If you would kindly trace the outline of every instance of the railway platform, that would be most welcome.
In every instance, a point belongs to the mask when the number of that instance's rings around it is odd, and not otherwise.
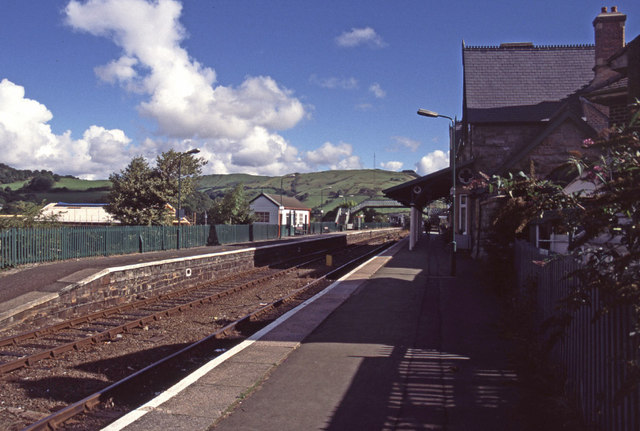
[[[508,344],[497,335],[498,305],[480,280],[477,263],[463,256],[458,257],[457,277],[449,277],[449,253],[436,235],[427,240],[425,236],[410,253],[406,239],[360,267],[239,345],[221,355],[149,402],[114,422],[106,430],[268,430],[515,430],[524,428],[516,409],[518,395],[515,372],[510,369],[507,360]]]

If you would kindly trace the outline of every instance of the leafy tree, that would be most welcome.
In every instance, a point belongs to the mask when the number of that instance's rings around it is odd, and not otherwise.
[[[254,221],[254,217],[249,205],[249,202],[245,194],[243,184],[237,184],[232,191],[225,194],[223,198],[217,198],[213,204],[209,212],[209,224],[249,224]]]
[[[43,172],[35,176],[26,184],[24,188],[30,191],[35,192],[45,192],[50,190],[53,186],[56,180],[52,174],[47,172]]]
[[[356,202],[352,200],[347,200],[349,201],[344,201],[338,205],[339,207],[348,209],[356,206],[357,204]]]
[[[156,168],[151,168],[144,158],[140,156],[133,159],[124,171],[112,174],[109,178],[112,184],[111,190],[107,197],[108,203],[106,210],[122,223],[130,225],[167,225],[172,223],[174,215],[165,205],[172,204],[177,210],[178,198],[178,175],[180,171],[181,181],[180,187],[182,202],[186,202],[190,195],[194,193],[197,178],[205,161],[190,154],[181,153],[170,150],[157,157],[157,164]]]
[[[201,158],[194,157],[194,155],[177,152],[172,149],[158,156],[156,160],[156,170],[165,188],[165,192],[168,198],[167,202],[172,204],[176,209],[178,206],[178,191],[180,188],[181,200],[181,204],[187,201],[187,198],[195,192],[199,176],[206,161]]]
[[[161,176],[151,168],[143,157],[139,156],[134,158],[123,171],[110,175],[109,179],[113,185],[107,199],[108,203],[105,209],[125,225],[159,225],[172,223],[173,215],[166,208],[169,196],[164,188]]]
[[[200,191],[195,191],[185,199],[185,200],[182,204],[182,206],[188,214],[198,214],[197,221],[199,223],[205,222],[202,213],[207,212],[207,217],[209,211],[213,205],[214,201],[210,198],[208,194]]]
[[[368,223],[375,222],[384,222],[386,218],[383,214],[380,213],[373,208],[365,208],[362,212],[364,216],[364,222]]]
[[[633,304],[640,307],[640,288],[637,275],[640,268],[640,142],[637,132],[629,129],[616,131],[607,139],[585,140],[584,147],[600,149],[598,158],[575,157],[569,161],[583,180],[596,186],[593,193],[566,194],[560,185],[548,180],[542,180],[520,173],[517,178],[505,178],[495,177],[492,185],[505,200],[495,221],[503,234],[518,235],[529,222],[550,212],[555,220],[554,224],[573,234],[570,249],[573,254],[586,264],[584,269],[578,273],[587,289],[601,291],[602,311],[623,304]]]

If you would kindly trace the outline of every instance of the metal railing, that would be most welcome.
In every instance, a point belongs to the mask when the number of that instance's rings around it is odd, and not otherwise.
[[[0,268],[27,264],[96,256],[102,256],[173,249],[177,248],[177,226],[69,226],[34,228],[13,228],[0,230]],[[181,226],[180,248],[186,248],[206,245],[209,237],[209,225]]]
[[[632,371],[628,366],[629,361],[640,360],[639,337],[632,336],[633,326],[631,307],[613,309],[596,319],[599,298],[597,292],[593,293],[590,304],[581,306],[576,310],[569,310],[562,299],[567,297],[572,289],[577,287],[578,280],[569,274],[580,268],[580,264],[571,256],[551,256],[528,243],[518,241],[516,245],[516,271],[518,286],[524,294],[528,286],[533,289],[536,319],[539,325],[554,318],[570,317],[570,321],[551,349],[551,360],[562,368],[566,377],[567,390],[575,396],[585,418],[604,430],[613,431],[640,430],[640,388],[623,395],[624,384],[629,382]]]
[[[0,269],[20,265],[96,256],[101,256],[176,249],[178,239],[177,226],[63,226],[40,228],[13,228],[0,230]],[[216,245],[278,239],[298,235],[327,233],[346,230],[346,226],[336,224],[332,222],[306,224],[300,227],[259,224],[245,225],[198,225],[181,227],[180,248],[188,248],[209,245]],[[359,229],[375,229],[389,227],[389,223],[366,223]]]

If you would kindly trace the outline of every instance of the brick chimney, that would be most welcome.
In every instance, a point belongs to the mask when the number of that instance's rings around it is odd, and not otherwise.
[[[601,12],[594,20],[593,23],[595,34],[595,67],[596,71],[602,66],[606,65],[608,58],[625,46],[625,27],[626,15],[617,11],[617,6],[611,6],[611,12],[607,12],[607,7],[602,7]]]

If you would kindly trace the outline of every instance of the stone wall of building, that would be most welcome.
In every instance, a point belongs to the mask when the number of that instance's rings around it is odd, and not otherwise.
[[[507,159],[510,156],[532,141],[542,131],[542,126],[538,124],[534,125],[530,124],[477,124],[471,126],[471,134],[470,139],[473,143],[471,148],[467,149],[467,153],[463,153],[464,161],[470,157],[475,159],[475,164],[476,169],[490,175],[494,173]]]
[[[542,143],[533,149],[531,153],[518,162],[513,168],[514,171],[522,171],[528,174],[530,173],[530,161],[534,162],[535,173],[538,178],[545,178],[554,170],[566,163],[574,152],[584,153],[582,146],[582,142],[586,137],[573,121],[567,120],[542,141]]]

